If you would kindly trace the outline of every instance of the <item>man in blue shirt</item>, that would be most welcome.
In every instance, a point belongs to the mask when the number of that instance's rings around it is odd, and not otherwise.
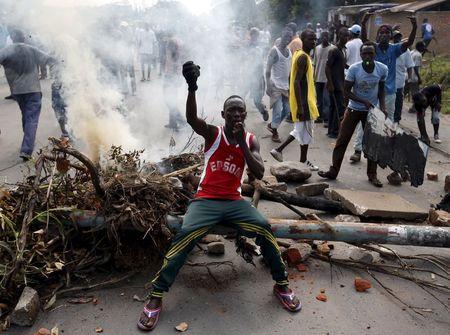
[[[384,64],[388,67],[389,72],[385,84],[385,97],[387,116],[394,122],[396,91],[396,66],[397,58],[406,51],[414,42],[417,30],[417,20],[415,16],[408,16],[411,22],[412,28],[407,41],[393,44],[390,43],[393,33],[392,26],[384,24],[380,26],[377,33],[376,42],[376,55],[375,60]],[[362,30],[361,34],[363,42],[367,41],[367,30],[366,28],[367,22],[372,14],[367,12],[363,16],[361,24]],[[401,184],[402,179],[398,173],[394,172],[388,176],[389,182],[394,185],[397,185]],[[364,132],[360,131],[357,135],[360,142]]]
[[[422,39],[425,44],[425,45],[427,48],[434,36],[435,32],[431,24],[429,23],[427,18],[423,18],[423,23],[421,27]]]
[[[332,164],[328,171],[319,171],[318,173],[322,178],[331,179],[336,179],[338,175],[344,156],[347,147],[358,123],[361,122],[364,129],[369,110],[378,104],[382,111],[386,114],[385,97],[385,84],[388,74],[388,70],[387,66],[379,62],[375,61],[376,49],[375,43],[366,41],[361,47],[360,51],[362,62],[354,63],[348,70],[344,85],[344,93],[346,98],[349,99],[349,104],[344,116],[336,143],[333,151],[332,160]],[[377,187],[382,187],[382,183],[377,179],[377,166],[375,162],[368,160],[367,169],[368,178],[370,183]]]

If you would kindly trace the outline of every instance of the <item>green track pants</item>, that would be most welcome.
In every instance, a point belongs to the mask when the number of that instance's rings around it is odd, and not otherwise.
[[[189,206],[185,216],[181,230],[175,237],[165,257],[162,267],[153,280],[153,291],[152,296],[161,297],[163,291],[167,292],[174,281],[180,269],[183,265],[188,255],[195,245],[203,236],[207,234],[212,227],[217,224],[229,225],[237,229],[239,234],[251,238],[256,238],[256,244],[260,246],[262,254],[271,270],[272,277],[277,284],[287,286],[288,282],[286,268],[281,256],[280,250],[269,224],[261,213],[247,201],[243,199],[232,201],[225,200],[195,199]]]

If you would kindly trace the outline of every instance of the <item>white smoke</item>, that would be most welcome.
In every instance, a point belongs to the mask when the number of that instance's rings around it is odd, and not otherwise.
[[[138,96],[126,100],[121,85],[111,78],[105,60],[124,62],[131,54],[135,61],[136,79],[140,78],[140,67],[129,46],[115,35],[122,20],[127,20],[133,29],[142,22],[148,22],[156,29],[173,32],[182,44],[180,64],[191,59],[202,65],[202,74],[199,81],[198,110],[211,120],[219,121],[222,102],[229,94],[239,94],[237,87],[244,78],[232,78],[232,69],[239,65],[240,60],[229,46],[235,42],[236,37],[231,30],[231,13],[227,5],[221,5],[220,11],[210,16],[159,11],[152,17],[143,12],[144,6],[158,1],[132,0],[133,12],[124,14],[128,7],[103,8],[83,7],[78,5],[83,3],[96,4],[119,2],[104,0],[85,1],[59,0],[0,0],[0,4],[6,13],[7,24],[16,26],[36,37],[45,49],[60,61],[60,75],[63,85],[63,96],[67,105],[69,128],[90,156],[95,159],[114,145],[120,145],[125,149],[146,149],[146,158],[154,160],[168,154],[171,135],[175,138],[178,151],[182,148],[190,134],[189,126],[179,133],[172,133],[163,127],[168,118],[167,100],[177,105],[184,116],[185,83],[181,75],[175,79],[178,85],[168,97],[163,97],[162,80],[158,79],[155,68],[151,76],[159,83],[138,87]],[[211,5],[211,1],[189,1],[190,10],[198,14]]]

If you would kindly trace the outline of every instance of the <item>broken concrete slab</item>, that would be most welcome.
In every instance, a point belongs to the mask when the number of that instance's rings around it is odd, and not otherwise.
[[[301,185],[296,188],[296,192],[298,195],[309,196],[314,196],[323,195],[325,189],[329,188],[329,184],[321,182],[322,183],[313,183]]]
[[[450,192],[450,174],[448,175],[446,175],[444,184],[444,188],[445,192]]]
[[[212,242],[207,245],[207,251],[209,254],[213,254],[218,255],[224,254],[225,250],[225,244],[222,242]]]
[[[333,219],[337,222],[361,222],[361,218],[360,220],[359,216],[346,214],[341,214],[339,215],[338,215]]]
[[[428,216],[428,211],[415,205],[398,195],[389,193],[342,189],[332,189],[328,188],[324,193],[327,198],[331,200],[340,201],[349,211],[355,215],[366,217],[371,217],[395,219],[414,220],[425,220]]]
[[[429,213],[429,217],[428,220],[431,225],[435,226],[450,227],[450,213],[447,212],[443,210],[438,210],[430,209]]]
[[[15,308],[11,314],[11,323],[20,326],[32,326],[34,323],[38,315],[40,307],[40,302],[39,297],[37,291],[30,287],[26,286],[23,291]]]
[[[277,163],[271,166],[270,171],[272,175],[276,177],[279,182],[303,182],[312,176],[311,171],[302,163],[294,161],[288,161],[284,162]]]
[[[265,186],[267,189],[281,191],[286,192],[288,188],[287,184],[284,182],[279,182],[279,183],[267,185]]]
[[[377,263],[381,261],[381,257],[379,253],[374,251],[370,251],[365,249],[350,245],[346,243],[340,242],[333,242],[334,247],[330,253],[330,258],[338,260],[351,260],[360,262],[371,263]]]

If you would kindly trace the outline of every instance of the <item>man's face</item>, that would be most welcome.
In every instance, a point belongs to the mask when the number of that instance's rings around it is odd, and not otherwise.
[[[363,46],[360,53],[362,60],[364,63],[368,63],[373,64],[375,57],[376,54],[375,49],[373,46]]]
[[[391,31],[390,29],[386,27],[382,27],[379,32],[378,39],[379,37],[379,43],[385,44],[389,43],[389,42],[391,38]]]
[[[329,42],[329,33],[327,31],[323,31],[325,32],[322,32],[321,39],[322,37],[322,42],[326,44]]]
[[[284,47],[288,45],[291,41],[293,37],[293,33],[291,29],[284,29],[282,33],[280,44],[280,46]]]
[[[306,34],[306,35],[302,41],[303,43],[303,47],[306,49],[313,49],[315,46],[317,38],[316,39],[316,34],[312,31],[308,31]]]
[[[246,111],[246,107],[244,101],[238,97],[227,100],[224,106],[224,111],[222,112],[222,116],[225,120],[225,124],[233,127],[237,123],[244,123],[247,115]]]

